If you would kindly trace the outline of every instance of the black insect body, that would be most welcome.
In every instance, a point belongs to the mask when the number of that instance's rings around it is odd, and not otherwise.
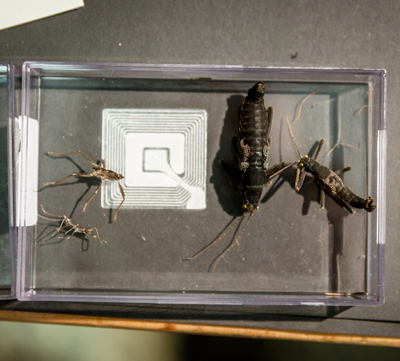
[[[320,205],[323,210],[325,207],[325,192],[329,194],[335,201],[348,210],[351,214],[355,213],[352,207],[360,209],[364,209],[369,212],[374,211],[376,207],[373,203],[374,201],[372,197],[362,198],[353,193],[349,188],[344,185],[343,181],[339,175],[340,174],[351,170],[351,166],[338,171],[333,171],[327,167],[319,163],[317,159],[324,143],[324,139],[321,139],[314,158],[301,155],[294,138],[289,122],[287,121],[292,138],[300,158],[298,163],[298,167],[296,171],[295,190],[299,191],[302,186],[307,172],[311,173],[320,188]]]
[[[248,91],[248,95],[245,99],[240,108],[238,130],[239,139],[238,150],[240,161],[239,168],[243,173],[240,181],[238,185],[241,190],[243,198],[243,207],[245,211],[252,212],[258,209],[258,205],[261,197],[266,179],[266,172],[268,168],[268,157],[271,141],[270,135],[273,118],[273,107],[265,108],[264,99],[265,84],[262,82],[258,82]]]
[[[277,165],[268,170],[268,157],[270,148],[271,140],[270,136],[273,118],[273,107],[266,108],[264,102],[265,83],[259,81],[250,89],[247,96],[239,109],[238,130],[238,134],[239,138],[234,141],[234,147],[238,158],[239,166],[237,167],[232,166],[221,160],[221,165],[234,184],[238,187],[241,193],[243,201],[242,205],[244,213],[241,217],[230,225],[223,234],[196,254],[187,260],[194,259],[207,249],[219,241],[237,225],[243,221],[246,214],[250,214],[239,236],[233,241],[227,249],[216,258],[210,268],[213,272],[217,264],[224,255],[237,244],[240,238],[244,232],[250,220],[251,215],[258,209],[264,186],[270,179],[290,166],[283,163]]]

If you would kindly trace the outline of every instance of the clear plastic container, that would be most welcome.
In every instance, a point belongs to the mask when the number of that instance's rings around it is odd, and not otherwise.
[[[19,233],[18,300],[122,302],[181,304],[327,305],[381,305],[384,300],[384,282],[386,149],[385,103],[386,71],[381,69],[275,68],[228,66],[121,64],[97,64],[26,62],[23,67],[21,164],[19,215],[23,223]],[[234,230],[194,260],[184,261],[213,241],[242,210],[240,194],[219,165],[221,160],[234,164],[233,137],[237,136],[237,114],[248,89],[261,80],[266,83],[265,105],[275,108],[269,164],[298,160],[286,123],[288,117],[301,154],[309,153],[323,137],[326,141],[318,161],[334,170],[351,166],[353,171],[343,174],[344,183],[360,197],[372,196],[378,208],[372,214],[359,209],[352,215],[326,195],[326,209],[320,210],[317,185],[308,176],[300,193],[294,191],[295,168],[288,169],[266,186],[259,210],[255,212],[239,243],[222,258],[214,272],[209,272],[210,265],[235,238]],[[126,176],[120,183],[127,193],[116,222],[112,220],[122,198],[117,182],[105,181],[83,214],[83,207],[100,183],[98,178],[69,178],[56,185],[42,186],[73,173],[91,173],[91,165],[77,153],[62,158],[45,153],[49,151],[61,153],[80,150],[96,163],[103,159],[117,172]],[[61,222],[41,218],[45,212],[62,217],[66,215],[82,227],[96,227],[105,244],[93,237],[76,234],[68,240],[62,232],[54,234]],[[137,201],[150,187],[168,200],[174,189],[184,195],[172,205]],[[204,115],[196,129],[180,122],[180,113]],[[205,203],[196,208],[187,207],[196,186],[198,195],[204,189]],[[190,179],[188,166],[198,170],[198,178]],[[193,137],[199,140],[191,154],[187,145],[194,145]],[[171,112],[175,114],[172,121],[166,116]]]
[[[0,225],[0,299],[11,299],[15,298],[15,275],[16,271],[15,252],[16,235],[15,218],[15,183],[16,177],[14,155],[14,137],[16,133],[14,129],[15,103],[15,95],[14,88],[15,78],[18,74],[12,63],[0,63],[0,149],[1,153],[0,162],[0,216],[1,220]]]

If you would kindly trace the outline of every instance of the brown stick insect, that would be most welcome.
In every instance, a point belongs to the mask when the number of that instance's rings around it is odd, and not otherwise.
[[[101,243],[108,243],[100,237],[97,227],[87,227],[87,228],[79,226],[79,224],[74,224],[71,219],[65,215],[61,216],[56,215],[46,212],[43,206],[44,205],[40,205],[43,213],[53,218],[43,216],[39,214],[37,215],[44,219],[52,221],[61,221],[60,226],[52,233],[52,237],[64,230],[64,236],[57,238],[64,239],[69,233],[70,235],[66,238],[69,239],[76,233],[80,233],[94,237],[99,239]],[[91,235],[94,230],[97,235]],[[67,231],[66,228],[70,228]]]
[[[125,195],[121,185],[119,181],[125,177],[113,171],[105,168],[105,162],[102,158],[100,161],[102,166],[96,164],[88,157],[82,152],[78,150],[65,153],[58,153],[51,151],[46,152],[51,155],[60,156],[66,156],[75,153],[79,154],[92,165],[93,172],[89,174],[84,174],[74,173],[70,174],[55,182],[43,183],[43,186],[53,185],[59,183],[65,179],[72,176],[77,177],[98,177],[102,179],[98,187],[93,194],[85,204],[83,210],[85,213],[86,208],[90,202],[98,192],[103,182],[107,180],[117,181],[119,186],[120,191],[122,195],[123,199],[116,211],[114,217],[114,221],[116,221],[118,212],[120,208],[125,200]]]

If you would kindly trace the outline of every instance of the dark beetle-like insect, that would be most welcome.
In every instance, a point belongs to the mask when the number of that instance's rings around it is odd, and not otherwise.
[[[324,143],[324,138],[321,139],[314,158],[301,155],[292,132],[288,119],[286,119],[292,139],[299,156],[298,167],[296,171],[295,190],[298,192],[301,188],[305,179],[306,171],[312,174],[320,189],[320,207],[325,209],[325,192],[331,196],[335,201],[348,210],[351,214],[355,213],[352,207],[360,209],[364,209],[369,212],[374,211],[376,207],[373,203],[374,201],[372,197],[362,198],[353,193],[349,188],[345,186],[339,175],[340,174],[351,170],[351,166],[338,171],[333,171],[327,167],[320,164],[317,159]]]
[[[270,148],[271,140],[270,136],[273,118],[273,109],[271,106],[266,109],[264,103],[265,84],[262,82],[257,82],[253,87],[249,89],[248,94],[241,106],[239,113],[238,132],[239,138],[234,145],[239,161],[239,169],[233,167],[221,160],[221,164],[230,178],[239,188],[242,194],[244,211],[252,213],[259,208],[259,203],[265,183],[273,176],[284,170],[286,164],[282,163],[277,165],[268,171],[268,157]]]
[[[250,214],[240,234],[232,244],[222,253],[218,256],[211,266],[213,271],[220,259],[232,248],[237,244],[248,224],[252,215],[259,207],[260,200],[264,186],[271,178],[289,167],[283,163],[277,165],[268,170],[268,157],[270,148],[271,140],[270,136],[273,118],[273,107],[266,108],[264,102],[265,84],[261,81],[250,88],[247,96],[239,109],[238,132],[239,139],[235,139],[234,146],[240,167],[234,167],[221,160],[221,164],[232,181],[239,189],[241,193],[243,201],[242,205],[244,213],[237,221],[232,223],[230,227],[219,237],[192,257],[187,259],[194,259],[204,251],[219,241],[236,225],[242,221],[247,213]]]

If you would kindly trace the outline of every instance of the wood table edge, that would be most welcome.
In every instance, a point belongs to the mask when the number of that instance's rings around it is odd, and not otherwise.
[[[378,336],[352,335],[285,330],[268,329],[213,325],[172,322],[139,320],[118,318],[74,315],[30,312],[16,311],[0,310],[0,321],[23,322],[66,325],[113,328],[152,331],[166,331],[189,334],[213,336],[238,337],[268,339],[337,343],[342,344],[365,345],[391,347],[400,347],[400,338]]]

